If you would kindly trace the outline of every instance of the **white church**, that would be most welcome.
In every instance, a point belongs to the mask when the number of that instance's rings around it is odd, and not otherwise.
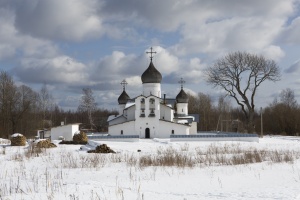
[[[139,135],[139,138],[170,138],[170,135],[174,134],[179,135],[188,135],[197,133],[197,123],[199,119],[196,115],[188,115],[188,96],[183,89],[183,84],[184,82],[181,78],[181,89],[175,99],[166,98],[166,95],[162,99],[161,92],[161,87],[162,75],[155,67],[152,61],[153,55],[152,47],[150,53],[151,54],[149,67],[145,70],[141,77],[143,88],[142,94],[134,98],[130,98],[125,90],[126,80],[122,81],[123,91],[118,99],[119,107],[119,114],[110,116],[107,120],[109,124],[108,130],[108,134],[113,135]]]

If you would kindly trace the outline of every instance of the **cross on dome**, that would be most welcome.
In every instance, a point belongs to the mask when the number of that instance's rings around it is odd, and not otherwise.
[[[151,46],[150,51],[151,52],[148,51],[145,53],[150,54],[150,59],[152,62],[153,57],[152,54],[156,54],[157,52],[156,51],[152,51],[153,49]]]
[[[178,83],[182,84],[181,85],[181,89],[183,89],[183,85],[185,82],[183,79],[182,77]]]
[[[120,83],[122,85],[123,89],[124,92],[125,90],[125,88],[128,83],[127,83],[125,79]]]

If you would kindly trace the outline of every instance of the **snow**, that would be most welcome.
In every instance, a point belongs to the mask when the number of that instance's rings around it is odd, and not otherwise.
[[[19,133],[15,133],[10,136],[13,137],[23,136],[23,135]]]
[[[163,200],[170,199],[174,200],[219,199],[259,199],[263,200],[270,199],[300,199],[300,161],[299,157],[300,153],[300,137],[266,136],[257,143],[242,142],[172,142],[168,139],[156,139],[150,140],[142,139],[138,142],[115,142],[109,141],[105,142],[89,141],[88,145],[83,146],[77,145],[60,145],[56,148],[45,150],[36,157],[36,153],[28,157],[28,147],[15,147],[0,145],[0,199],[104,199]],[[266,161],[258,163],[237,165],[225,165],[211,164],[197,165],[192,167],[158,166],[139,167],[135,165],[128,164],[124,159],[137,158],[144,156],[153,156],[164,149],[171,148],[187,155],[194,153],[197,149],[204,152],[211,147],[230,148],[239,148],[246,151],[259,150],[285,152],[292,152],[296,159],[292,162],[276,162]],[[87,154],[86,150],[92,149],[103,142],[118,153],[116,154]]]
[[[177,123],[179,123],[184,124],[189,122],[186,120],[178,120]]]

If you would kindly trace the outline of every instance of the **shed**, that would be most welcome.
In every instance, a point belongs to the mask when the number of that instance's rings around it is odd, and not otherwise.
[[[75,133],[79,131],[79,127],[80,123],[75,123],[77,124],[73,124],[63,125],[51,128],[51,140],[58,140],[62,137],[66,140],[73,140],[73,137]]]

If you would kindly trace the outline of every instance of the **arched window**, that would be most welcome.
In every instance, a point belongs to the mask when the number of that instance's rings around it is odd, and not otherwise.
[[[173,129],[171,133],[174,134],[174,130]]]
[[[155,107],[155,99],[154,98],[150,98],[149,103],[149,108],[150,112],[149,117],[155,117],[155,111],[154,113]]]
[[[149,103],[149,109],[155,109],[155,99],[154,98],[150,98]]]
[[[121,135],[123,135],[123,130],[121,130]]]
[[[143,98],[142,97],[140,103],[141,101],[140,110],[141,108],[140,113],[140,117],[145,117],[145,99]]]

